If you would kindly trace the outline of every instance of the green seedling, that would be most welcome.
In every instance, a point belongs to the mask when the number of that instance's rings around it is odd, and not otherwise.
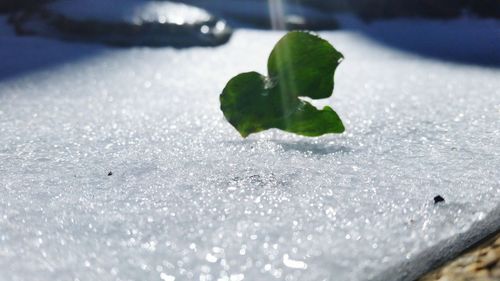
[[[270,54],[267,65],[268,73],[267,77],[255,72],[242,73],[234,77],[228,82],[220,96],[221,108],[227,121],[235,127],[242,137],[246,137],[251,134],[274,128],[305,136],[314,137],[329,133],[344,133],[344,126],[338,115],[331,107],[327,106],[320,110],[299,97],[307,97],[313,99],[323,99],[331,96],[334,86],[334,74],[337,67],[343,59],[343,55],[339,52],[329,43],[319,37],[306,32],[293,31],[287,34],[279,40]]]

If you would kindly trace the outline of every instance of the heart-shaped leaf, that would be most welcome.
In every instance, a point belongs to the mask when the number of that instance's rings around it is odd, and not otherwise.
[[[333,78],[335,70],[343,58],[342,54],[326,41],[310,33],[293,31],[287,34],[278,42],[272,51],[268,60],[268,69],[269,77],[263,76],[256,72],[243,73],[236,76],[229,81],[220,96],[221,108],[226,118],[240,133],[244,137],[271,128],[275,128],[305,136],[318,136],[329,133],[342,133],[345,129],[338,115],[328,106],[320,110],[298,97],[306,97],[317,99],[326,98],[332,95],[334,84]]]

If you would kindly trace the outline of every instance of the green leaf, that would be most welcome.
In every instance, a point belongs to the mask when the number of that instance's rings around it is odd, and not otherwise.
[[[298,97],[309,97],[313,99],[327,98],[332,94],[334,83],[333,78],[335,71],[343,56],[326,41],[314,35],[304,32],[290,32],[277,43],[270,55],[268,62],[269,78],[255,72],[242,73],[232,78],[227,84],[220,96],[221,108],[226,118],[240,133],[244,137],[271,128],[275,128],[305,136],[318,136],[329,133],[342,133],[345,129],[338,115],[328,106],[320,110]]]
[[[321,110],[319,110],[309,103],[304,101],[300,108],[291,115],[285,118],[283,124],[280,126],[275,127],[283,130],[305,136],[314,137],[329,133],[342,133],[345,129],[340,118],[334,110],[328,106],[326,106]]]
[[[325,40],[305,32],[291,32],[280,39],[272,51],[268,60],[268,71],[270,78],[279,80],[280,88],[289,95],[300,96],[306,96],[315,99],[323,99],[331,96],[334,87],[334,83],[333,79],[335,70],[343,58],[342,54],[333,48],[333,46]]]

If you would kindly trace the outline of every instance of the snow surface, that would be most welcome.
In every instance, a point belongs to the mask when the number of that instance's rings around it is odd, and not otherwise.
[[[346,123],[346,134],[307,139],[274,130],[243,139],[223,118],[217,97],[228,80],[239,72],[257,70],[264,74],[268,53],[283,33],[238,30],[229,44],[218,48],[162,49],[116,49],[31,38],[0,37],[0,54],[4,60],[0,75],[0,281],[35,280],[410,280],[436,262],[466,247],[500,226],[500,69],[433,60],[392,49],[350,31],[320,33],[347,57],[337,71],[334,97],[318,104],[330,103]],[[433,205],[433,197],[439,194],[447,200],[444,204]]]

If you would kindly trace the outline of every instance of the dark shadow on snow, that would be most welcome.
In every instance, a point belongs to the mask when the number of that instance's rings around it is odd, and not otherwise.
[[[273,140],[271,141],[277,144],[285,151],[294,151],[307,154],[319,155],[342,154],[347,154],[353,151],[351,148],[343,145],[330,144],[320,143],[312,143],[308,141],[291,141]]]
[[[56,39],[48,39],[37,37],[17,37],[13,35],[4,37],[0,36],[0,56],[2,59],[0,70],[0,81],[9,79],[14,77],[39,71],[45,69],[56,67],[73,63],[99,55],[105,50],[102,46],[86,44],[76,44],[61,42]]]
[[[500,67],[500,19],[488,19],[464,18],[447,20],[427,19],[404,19],[382,20],[364,23],[352,18],[343,21],[342,28],[358,32],[371,39],[389,47],[416,54],[421,56],[439,60],[465,64],[493,67]]]
[[[309,140],[281,140],[275,139],[263,140],[247,139],[227,141],[224,142],[231,145],[239,146],[243,146],[248,149],[252,149],[260,144],[267,142],[274,143],[286,152],[297,152],[305,154],[310,154],[320,156],[335,154],[346,154],[350,153],[354,150],[347,146],[330,143],[316,143]]]

